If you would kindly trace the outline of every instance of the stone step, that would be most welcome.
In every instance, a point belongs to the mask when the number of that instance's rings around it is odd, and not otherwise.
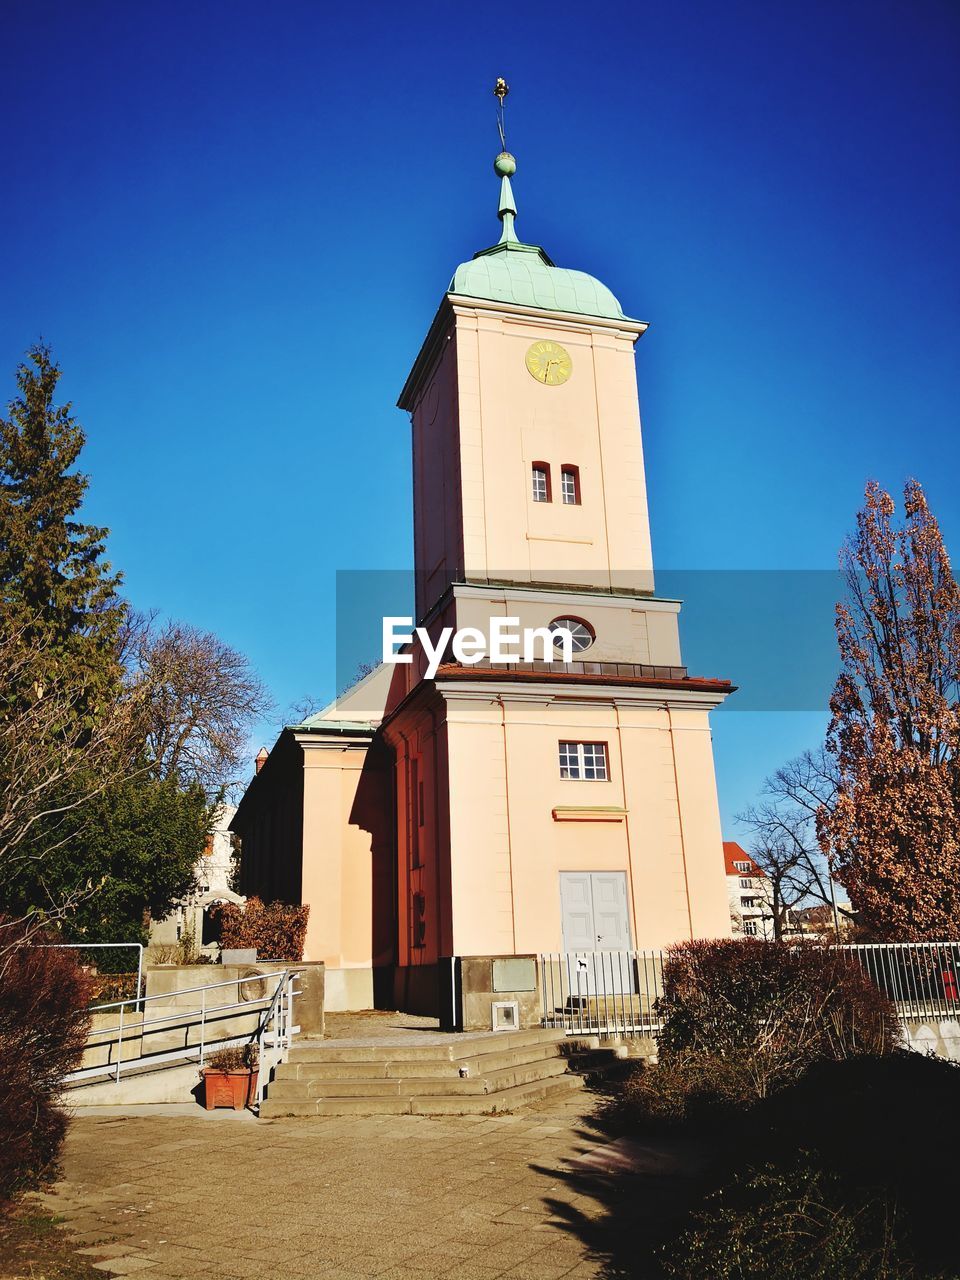
[[[311,1099],[279,1099],[266,1096],[259,1113],[265,1118],[285,1116],[411,1114],[427,1115],[486,1114],[508,1111],[549,1096],[571,1093],[583,1087],[583,1079],[575,1074],[565,1073],[544,1079],[522,1084],[487,1095],[434,1095],[420,1094],[409,1097],[330,1097]]]
[[[336,1059],[332,1061],[296,1058],[279,1065],[275,1072],[275,1079],[380,1079],[421,1077],[438,1078],[447,1077],[458,1078],[462,1069],[470,1076],[481,1075],[507,1067],[513,1067],[557,1057],[557,1044],[554,1040],[530,1044],[455,1060],[446,1060],[431,1058],[419,1061],[408,1059],[393,1059],[380,1061]]]
[[[392,1097],[374,1098],[370,1097],[321,1099],[291,1099],[271,1097],[268,1092],[261,1103],[259,1114],[260,1118],[329,1115],[395,1115],[411,1113],[411,1100],[407,1098]]]
[[[539,1044],[557,1044],[566,1038],[564,1033],[551,1029],[532,1029],[515,1032],[485,1033],[433,1042],[368,1045],[326,1045],[321,1041],[314,1044],[293,1045],[289,1053],[289,1062],[337,1062],[435,1061],[448,1062],[518,1047]]]
[[[412,1113],[417,1114],[435,1115],[452,1114],[483,1114],[508,1111],[545,1098],[576,1092],[584,1087],[584,1080],[571,1072],[554,1077],[520,1085],[481,1097],[454,1098],[432,1097],[412,1100]]]
[[[283,1078],[270,1081],[266,1094],[273,1099],[292,1099],[350,1097],[411,1097],[423,1095],[465,1096],[472,1095],[493,1095],[510,1088],[563,1075],[568,1071],[566,1061],[555,1056],[520,1066],[507,1067],[485,1075],[462,1079],[457,1077],[393,1079],[329,1079],[312,1077],[296,1079]]]
[[[309,1076],[301,1079],[280,1078],[272,1080],[266,1090],[270,1098],[297,1099],[331,1097],[409,1097],[415,1094],[482,1093],[486,1092],[484,1079],[460,1079],[456,1077],[429,1078],[431,1077],[376,1079],[326,1079]]]

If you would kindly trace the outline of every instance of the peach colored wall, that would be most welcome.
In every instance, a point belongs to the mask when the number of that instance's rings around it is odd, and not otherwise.
[[[454,427],[458,412],[457,356],[452,325],[448,340],[443,341],[431,376],[412,415],[413,438],[414,536],[417,616],[421,616],[442,591],[446,583],[461,575],[463,561],[463,531],[460,487],[462,474],[469,476],[473,460],[461,461],[461,441]]]
[[[728,936],[730,929],[706,708],[670,712],[657,705],[631,705],[628,699],[579,701],[506,692],[501,704],[486,686],[471,696],[461,687],[446,694],[450,761],[451,869],[454,945],[457,954],[512,954],[563,949],[558,875],[562,871],[623,871],[627,873],[633,943],[640,948],[658,948],[689,936]],[[563,738],[607,742],[610,780],[603,783],[560,779],[557,743]],[[556,821],[553,808],[626,808],[622,821],[601,821],[598,813],[576,821]]]
[[[318,746],[307,740],[304,744],[304,846],[302,900],[311,906],[305,949],[305,959],[322,960],[329,969],[370,969],[372,946],[372,914],[371,833],[351,822],[360,776],[367,754],[366,749],[344,747],[339,744]]]
[[[633,347],[637,334],[553,317],[525,318],[458,303],[456,350],[458,364],[465,572],[467,579],[502,578],[590,583],[602,587],[632,583],[638,590],[652,587],[652,564]],[[531,342],[546,338],[562,343],[573,358],[573,372],[565,385],[546,387],[530,376],[523,359]],[[531,500],[530,465],[538,460],[551,462],[553,502],[537,504]],[[571,462],[580,469],[581,505],[563,505],[560,496],[560,467]]]
[[[397,838],[398,962],[403,966],[433,965],[441,955],[451,955],[448,858],[449,815],[446,780],[446,728],[441,718],[442,705],[437,698],[427,697],[400,714],[387,728],[387,738],[395,754],[395,780]],[[417,921],[423,924],[422,941],[417,934]],[[422,899],[422,912],[415,901],[418,894]]]
[[[412,415],[418,616],[437,601],[447,583],[459,579],[563,582],[609,589],[653,590],[652,561],[633,346],[643,326],[506,313],[489,304],[456,299],[430,369],[418,391]],[[545,337],[562,343],[572,356],[573,372],[565,385],[546,387],[526,370],[524,356],[531,343]],[[553,502],[532,502],[530,472],[534,460],[551,463]],[[561,466],[567,462],[579,468],[581,505],[564,505],[561,500]]]
[[[454,588],[454,597],[439,623],[429,627],[433,636],[441,626],[476,627],[488,635],[491,617],[517,617],[521,628],[545,627],[560,615],[578,617],[588,622],[595,632],[596,640],[588,652],[576,656],[592,662],[623,662],[681,665],[678,625],[679,604],[675,602],[653,602],[606,595],[552,591],[512,591],[471,587]]]
[[[691,897],[693,934],[697,937],[725,936],[731,929],[725,874],[722,895],[714,871],[714,859],[722,854],[722,832],[716,795],[712,741],[706,717],[682,710],[671,710],[670,717],[684,842],[686,850],[686,868],[689,882],[700,887],[700,892]],[[726,928],[718,928],[722,914]]]

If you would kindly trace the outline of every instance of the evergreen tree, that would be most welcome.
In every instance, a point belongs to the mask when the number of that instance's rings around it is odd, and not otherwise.
[[[109,691],[120,675],[118,642],[127,610],[117,593],[121,578],[104,559],[106,530],[77,519],[89,479],[74,468],[85,441],[84,431],[71,412],[71,404],[55,405],[54,399],[61,372],[45,345],[35,345],[17,371],[18,396],[10,403],[6,420],[0,417],[0,623],[6,631],[17,629],[44,653],[45,677],[39,685],[54,683],[83,691],[84,710],[89,713],[93,700]]]
[[[86,437],[67,404],[54,403],[61,371],[44,345],[37,345],[17,369],[17,394],[0,426],[0,911],[16,918],[57,918],[71,937],[93,941],[141,939],[145,911],[161,917],[191,889],[210,821],[210,800],[232,776],[246,742],[246,725],[266,705],[263,690],[244,658],[208,634],[171,624],[158,634],[132,616],[118,594],[120,578],[105,559],[106,530],[79,519],[89,480],[76,466]]]
[[[3,891],[3,910],[21,916],[31,908],[49,911],[65,898],[73,903],[63,922],[64,935],[77,942],[146,942],[145,912],[162,919],[174,904],[195,889],[195,866],[205,846],[212,812],[202,788],[197,783],[182,789],[173,778],[142,776],[119,783],[87,802],[83,826],[63,846],[51,847],[43,858],[26,864]]]

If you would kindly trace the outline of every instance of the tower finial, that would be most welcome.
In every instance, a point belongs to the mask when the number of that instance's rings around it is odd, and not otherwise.
[[[494,170],[501,178],[501,190],[498,215],[503,225],[500,244],[519,242],[513,226],[517,211],[510,181],[511,176],[516,172],[517,164],[515,158],[506,148],[504,114],[504,101],[510,90],[504,78],[499,76],[492,91],[498,100],[497,119],[501,150],[494,162]]]
[[[498,99],[498,126],[501,144],[501,150],[506,151],[504,120],[504,102],[510,91],[508,85],[503,77],[498,77],[495,84],[493,91],[494,96]]]

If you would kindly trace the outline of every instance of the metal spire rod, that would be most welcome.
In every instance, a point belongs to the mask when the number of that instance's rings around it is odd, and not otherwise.
[[[504,109],[504,101],[510,90],[504,78],[498,76],[493,91],[498,100],[497,121],[502,151],[506,151]]]
[[[501,150],[494,162],[494,170],[501,179],[501,191],[498,215],[502,223],[502,232],[499,244],[518,243],[514,227],[516,212],[516,205],[509,178],[516,172],[517,164],[515,158],[506,149],[504,121],[504,100],[510,91],[505,79],[499,77],[492,91],[498,100],[498,124],[501,146]]]

